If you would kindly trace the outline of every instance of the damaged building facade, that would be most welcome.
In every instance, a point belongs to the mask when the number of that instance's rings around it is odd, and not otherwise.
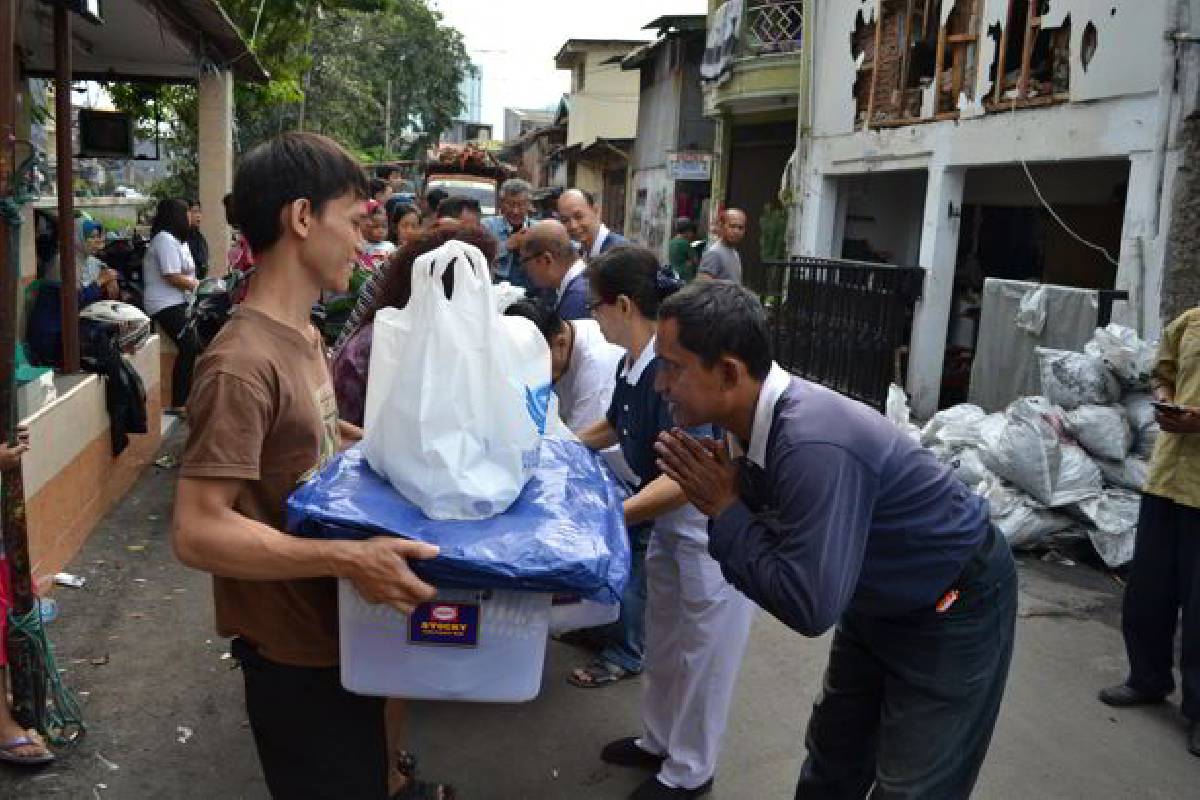
[[[926,417],[938,408],[950,353],[971,355],[979,289],[987,277],[1029,280],[1075,287],[1126,290],[1130,301],[1117,304],[1113,318],[1154,339],[1160,330],[1159,301],[1174,179],[1183,154],[1177,139],[1183,118],[1194,110],[1197,86],[1195,31],[1200,31],[1200,2],[1188,0],[812,0],[804,50],[805,66],[812,70],[811,92],[801,93],[791,253],[924,267],[925,289],[916,313],[908,361],[908,386],[916,413]]]

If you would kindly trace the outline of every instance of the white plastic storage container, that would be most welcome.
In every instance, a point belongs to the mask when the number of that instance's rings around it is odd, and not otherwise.
[[[551,635],[558,635],[572,631],[602,626],[616,622],[620,615],[620,604],[603,604],[577,596],[555,594],[550,612],[549,631]]]
[[[366,695],[480,702],[529,702],[540,692],[551,603],[551,594],[487,590],[461,590],[439,589],[437,599],[421,606],[411,615],[405,615],[389,606],[366,603],[347,580],[338,581],[342,685],[350,691]]]

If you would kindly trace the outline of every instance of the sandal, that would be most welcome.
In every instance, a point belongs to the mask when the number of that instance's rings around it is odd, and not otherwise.
[[[598,688],[610,685],[629,678],[636,677],[637,673],[633,673],[607,661],[598,659],[585,666],[577,669],[567,676],[568,682],[579,688]]]
[[[457,796],[456,791],[452,785],[439,783],[422,781],[417,778],[417,757],[410,752],[406,751],[397,754],[396,770],[406,779],[406,786],[391,796],[391,800],[455,800]]]
[[[47,749],[42,742],[30,736],[21,736],[4,743],[0,743],[0,762],[21,766],[42,766],[55,761],[55,755]],[[20,748],[37,747],[42,752],[34,754],[23,754],[16,752]]]

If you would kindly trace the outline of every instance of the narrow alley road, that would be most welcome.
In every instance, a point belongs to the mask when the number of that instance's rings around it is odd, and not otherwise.
[[[67,683],[80,692],[89,734],[42,774],[0,770],[0,798],[70,798],[116,800],[211,798],[256,800],[267,797],[241,707],[241,678],[212,629],[208,579],[176,564],[166,537],[176,471],[152,468],[99,528],[69,570],[89,578],[85,589],[56,589],[62,615],[49,628]],[[1032,561],[1022,565],[1022,607],[1015,663],[1002,718],[975,797],[987,800],[1046,798],[1194,798],[1200,781],[1200,760],[1186,754],[1182,724],[1175,706],[1137,712],[1115,712],[1094,701],[1096,689],[1123,677],[1124,659],[1118,627],[1119,585],[1087,566],[1061,566]],[[465,800],[594,800],[623,798],[643,775],[603,765],[596,756],[605,741],[635,732],[639,684],[634,680],[606,690],[585,691],[568,687],[563,677],[581,653],[551,642],[542,693],[533,703],[511,706],[415,703],[410,717],[411,745],[422,757],[427,776],[456,781]],[[790,798],[802,755],[802,733],[826,658],[828,639],[808,642],[761,613],[755,625],[713,798],[747,800]],[[176,454],[182,442],[176,434],[165,447]],[[337,736],[337,731],[312,730],[313,737]]]

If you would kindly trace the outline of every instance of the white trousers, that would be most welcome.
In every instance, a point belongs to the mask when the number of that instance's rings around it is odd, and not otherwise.
[[[694,789],[714,776],[730,705],[753,618],[754,604],[726,582],[716,561],[708,554],[706,541],[655,528],[648,548],[645,568],[648,589],[642,708],[643,735],[638,743],[643,750],[666,757],[658,777],[671,787]]]

